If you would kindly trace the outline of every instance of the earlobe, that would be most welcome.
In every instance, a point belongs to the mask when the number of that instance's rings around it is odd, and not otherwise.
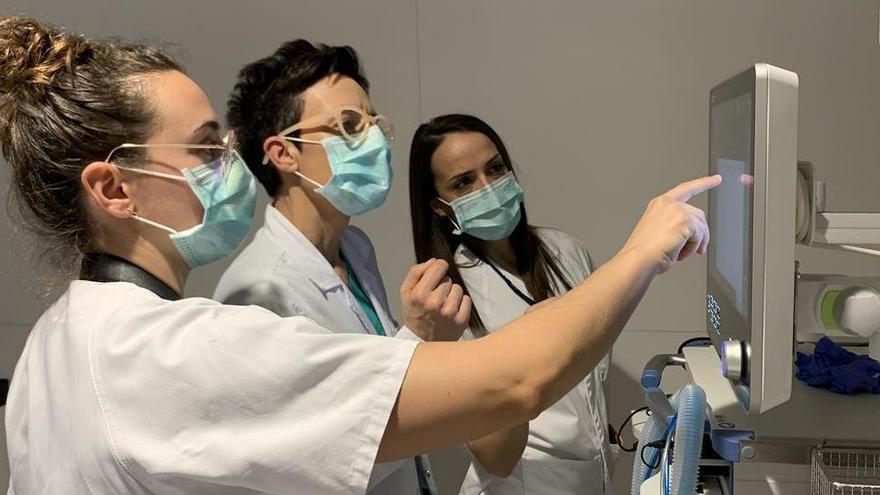
[[[128,218],[134,207],[128,193],[128,185],[123,182],[118,168],[106,162],[92,162],[85,167],[81,174],[81,184],[87,201],[94,207],[116,218]]]
[[[264,166],[274,166],[280,171],[287,173],[294,173],[299,170],[300,153],[299,149],[292,143],[284,139],[277,136],[273,136],[266,139],[263,144],[263,150],[269,161]]]
[[[435,198],[431,200],[431,207],[435,214],[441,217],[447,217],[448,214],[445,208],[447,206]]]

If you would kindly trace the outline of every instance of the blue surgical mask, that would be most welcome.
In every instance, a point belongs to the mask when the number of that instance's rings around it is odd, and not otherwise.
[[[491,241],[504,239],[510,236],[518,224],[522,216],[521,205],[523,198],[523,191],[511,171],[485,187],[448,202],[438,198],[442,202],[451,207],[455,215],[455,219],[450,219],[456,227],[455,234],[465,233],[482,240]]]
[[[220,165],[220,160],[182,171],[183,177],[133,168],[121,167],[134,172],[176,180],[186,181],[204,207],[204,214],[202,222],[184,231],[177,231],[167,226],[140,216],[134,212],[130,212],[133,218],[145,223],[169,232],[171,240],[189,267],[196,268],[223,258],[233,253],[248,234],[253,220],[256,203],[256,180],[239,154],[232,151],[228,164]]]
[[[376,126],[372,126],[364,140],[359,142],[350,142],[339,136],[328,137],[320,141],[326,153],[331,170],[331,178],[326,184],[322,185],[300,173],[296,172],[300,177],[318,187],[314,190],[323,196],[338,210],[348,216],[356,216],[380,207],[387,198],[393,178],[393,172],[391,168],[391,147],[381,130]]]

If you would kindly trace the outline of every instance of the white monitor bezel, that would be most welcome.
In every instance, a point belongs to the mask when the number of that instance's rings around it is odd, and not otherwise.
[[[748,364],[750,380],[747,394],[740,398],[749,414],[759,414],[787,401],[791,395],[794,340],[796,180],[797,160],[797,115],[798,79],[795,73],[766,64],[757,64],[747,70],[713,88],[710,94],[710,108],[717,101],[724,101],[735,95],[751,93],[754,101],[753,144],[753,167],[754,179],[752,227],[751,300]],[[719,351],[724,335],[718,336],[707,321],[707,331]]]

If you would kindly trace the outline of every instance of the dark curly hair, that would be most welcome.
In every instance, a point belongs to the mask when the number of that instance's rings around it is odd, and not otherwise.
[[[358,83],[365,91],[369,91],[369,83],[363,72],[356,51],[349,46],[329,46],[298,39],[282,44],[272,55],[249,64],[242,69],[228,102],[227,111],[227,123],[236,133],[242,155],[251,170],[272,197],[276,194],[281,184],[281,179],[277,170],[271,165],[262,165],[264,139],[299,121],[304,107],[302,93],[321,80],[332,75],[346,76]]]

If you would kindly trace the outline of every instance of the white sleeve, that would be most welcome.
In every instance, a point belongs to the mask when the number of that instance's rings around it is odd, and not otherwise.
[[[304,317],[281,318],[260,308],[224,306],[205,300],[187,299],[157,308],[126,310],[117,323],[121,332],[98,345],[92,358],[95,385],[115,455],[127,472],[154,493],[230,493],[231,487],[269,493],[301,493],[344,494],[365,492],[384,431],[417,342],[353,334],[333,334]]]
[[[568,267],[569,271],[577,272],[577,279],[573,281],[578,284],[587,278],[594,270],[592,258],[589,252],[580,240],[569,234],[559,231],[558,248],[562,254],[561,259],[564,263],[572,265]]]
[[[566,281],[573,286],[578,285],[590,275],[594,270],[592,259],[590,253],[576,237],[556,229],[548,228],[540,228],[536,231],[542,240],[559,262],[559,267],[566,276]]]
[[[586,273],[587,275],[592,274],[595,269],[592,258],[589,252],[581,243],[576,243],[576,252],[577,258],[582,268]]]
[[[422,338],[416,334],[407,326],[403,324],[399,329],[395,337],[395,338],[412,341],[420,342],[424,342]]]
[[[245,306],[252,305],[259,306],[276,314],[285,316],[302,315],[303,311],[291,298],[284,296],[284,289],[277,284],[270,280],[256,281],[250,285],[243,285],[228,295],[216,292],[212,299],[228,305],[240,305]]]

